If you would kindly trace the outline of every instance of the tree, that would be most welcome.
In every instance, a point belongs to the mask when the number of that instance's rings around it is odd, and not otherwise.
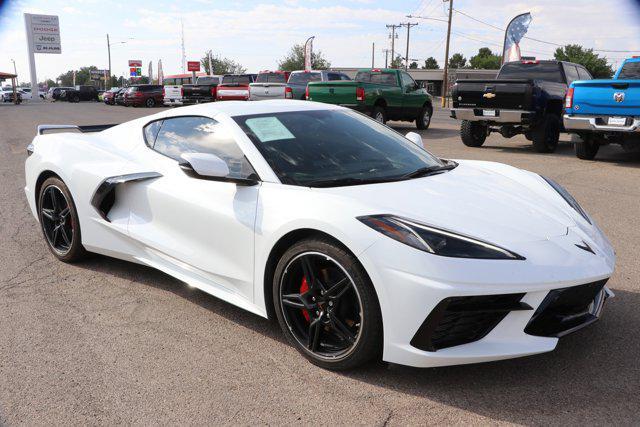
[[[418,69],[418,63],[414,61],[410,63],[409,68],[412,69]]]
[[[563,47],[557,48],[554,54],[555,59],[558,60],[571,62],[583,65],[593,76],[595,78],[610,78],[614,72],[611,66],[607,63],[607,59],[598,55],[591,49],[586,49],[579,45],[567,45]]]
[[[75,71],[76,75],[75,84],[77,85],[94,84],[90,77],[90,71],[99,69],[94,65],[86,67],[82,67],[78,70],[71,70],[68,71],[60,75],[58,78],[62,86],[73,86],[73,75],[74,71]]]
[[[425,64],[421,67],[422,69],[435,70],[440,68],[438,63],[436,59],[432,57],[430,57],[425,60]]]
[[[54,80],[50,79],[46,79],[42,86],[44,86],[48,88],[55,87],[59,86],[58,85]]]
[[[497,54],[493,54],[490,48],[484,47],[478,50],[478,54],[470,58],[469,62],[472,69],[500,69],[502,62],[502,56]]]
[[[401,56],[399,55],[398,55],[391,61],[390,68],[400,69],[399,68],[404,68],[404,62]]]
[[[246,72],[246,68],[240,64],[230,59],[221,57],[218,55],[213,55],[211,49],[204,54],[200,61],[205,71],[209,75],[236,74],[242,74]],[[209,56],[214,67],[211,68],[209,62]]]
[[[455,53],[449,60],[449,65],[448,63],[449,68],[455,69],[464,68],[466,67],[467,59],[460,53]]]
[[[300,44],[297,44],[292,47],[287,55],[278,62],[279,70],[286,71],[304,70],[304,45]],[[312,52],[311,59],[311,65],[312,69],[326,69],[330,68],[331,64],[323,55],[321,51],[316,52]]]

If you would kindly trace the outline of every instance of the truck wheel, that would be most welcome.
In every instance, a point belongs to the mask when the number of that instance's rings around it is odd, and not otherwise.
[[[432,115],[432,108],[429,106],[424,106],[421,110],[416,120],[416,128],[419,130],[424,130],[428,129],[431,121]]]
[[[487,126],[481,123],[468,121],[469,120],[463,120],[461,124],[460,133],[462,141],[466,146],[471,147],[479,147],[483,145],[486,139],[487,135]]]
[[[370,116],[380,123],[385,124],[387,120],[386,115],[385,109],[381,106],[375,106],[372,111]]]
[[[80,100],[79,95],[78,97],[77,95],[73,97],[73,102],[75,103],[79,103]]]
[[[588,160],[593,160],[598,152],[600,145],[600,143],[598,139],[592,136],[582,138],[578,141],[575,142],[575,151],[576,155],[579,159]]]
[[[557,146],[560,134],[560,121],[558,116],[554,114],[546,114],[543,118],[540,124],[532,130],[532,141],[534,150],[540,153],[549,153],[554,152]]]

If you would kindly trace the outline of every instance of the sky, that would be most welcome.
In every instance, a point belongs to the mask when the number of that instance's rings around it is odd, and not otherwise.
[[[12,72],[14,58],[20,81],[28,81],[28,63],[23,12],[59,15],[62,54],[36,54],[38,81],[55,77],[68,70],[90,65],[103,69],[108,67],[106,34],[110,34],[113,75],[128,73],[128,59],[142,59],[144,75],[149,61],[153,61],[155,71],[158,60],[162,59],[165,75],[182,72],[180,22],[184,22],[184,41],[187,60],[199,60],[207,49],[239,62],[251,72],[277,68],[278,60],[285,56],[293,44],[302,43],[310,36],[315,36],[314,51],[321,51],[334,67],[366,67],[371,65],[372,43],[375,43],[375,66],[384,66],[384,49],[390,48],[389,30],[384,25],[410,21],[420,23],[411,29],[409,58],[421,61],[433,55],[442,67],[445,55],[446,23],[437,20],[447,19],[448,3],[441,0],[399,0],[387,1],[365,0],[256,0],[128,1],[88,0],[0,0],[0,71]],[[541,41],[523,40],[521,48],[523,54],[541,59],[552,57],[557,44],[575,43],[601,50],[615,67],[625,57],[640,53],[640,0],[532,0],[528,1],[480,0],[454,0],[451,53],[461,52],[468,58],[485,46],[501,53],[505,25],[518,13],[531,12],[533,20],[527,35]],[[406,28],[401,28],[396,41],[396,48],[404,56],[406,44]],[[434,19],[408,19],[408,13]]]

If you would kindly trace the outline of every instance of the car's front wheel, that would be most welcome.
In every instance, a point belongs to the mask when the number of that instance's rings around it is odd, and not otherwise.
[[[357,367],[379,356],[382,344],[382,320],[378,300],[368,276],[356,258],[340,246],[325,238],[312,238],[295,243],[280,259],[275,270],[273,285],[273,297],[276,313],[280,326],[290,342],[311,362],[326,369],[339,370]]]
[[[41,228],[50,250],[60,261],[71,262],[79,261],[87,255],[86,251],[82,245],[81,240],[80,225],[75,205],[69,190],[62,180],[56,177],[51,177],[44,181],[40,189],[38,200],[38,212]]]
[[[432,116],[432,111],[433,111],[431,107],[427,105],[421,109],[420,113],[416,119],[416,125],[417,129],[421,130],[425,130],[429,128],[431,122]]]

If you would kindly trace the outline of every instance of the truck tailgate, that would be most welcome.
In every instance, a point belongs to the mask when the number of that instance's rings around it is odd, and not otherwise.
[[[459,108],[481,108],[498,109],[525,110],[531,108],[533,83],[529,80],[503,79],[505,80],[461,80],[457,81],[453,99],[454,107]]]
[[[250,83],[250,96],[251,100],[281,99],[285,99],[285,91],[286,83]]]
[[[589,80],[587,81],[578,81],[573,84],[574,89],[573,106],[572,114],[600,115],[640,116],[640,80]]]
[[[331,81],[327,82],[310,82],[307,87],[309,95],[308,100],[312,101],[342,105],[356,105],[356,89],[359,85],[359,83],[354,81]]]

